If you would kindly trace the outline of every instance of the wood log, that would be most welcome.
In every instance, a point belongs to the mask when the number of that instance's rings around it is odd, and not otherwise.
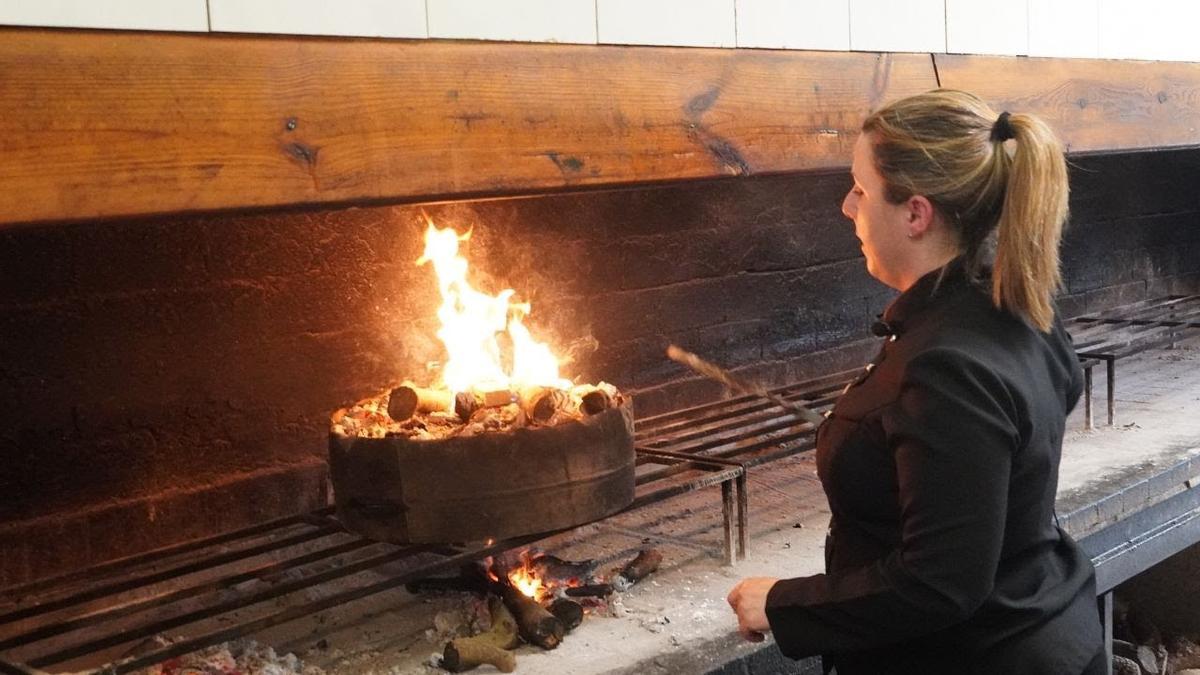
[[[450,411],[453,403],[450,391],[446,390],[424,388],[413,385],[401,385],[391,390],[389,397],[387,409],[388,414],[393,420],[402,421],[410,418],[418,412],[428,413],[438,411]]]
[[[601,389],[596,389],[582,396],[580,408],[586,415],[594,415],[613,407],[615,404],[611,396],[605,391]]]
[[[481,406],[481,402],[475,394],[469,391],[467,392],[458,392],[455,396],[455,403],[454,408],[460,419],[465,422],[469,420],[477,409]]]
[[[558,410],[564,406],[568,398],[566,392],[560,389],[549,387],[527,387],[521,389],[518,393],[519,402],[528,419],[532,422],[539,424],[547,424]]]
[[[447,643],[443,651],[442,665],[452,672],[462,672],[484,664],[492,665],[502,672],[509,673],[515,670],[516,661],[515,656],[510,650],[515,649],[520,643],[519,631],[514,616],[497,596],[488,596],[488,605],[492,623],[490,630],[471,637],[454,639]]]
[[[526,642],[548,650],[556,648],[560,643],[565,633],[565,628],[561,620],[552,614],[535,600],[525,595],[511,584],[505,577],[497,583],[503,601],[516,619],[519,634]]]
[[[598,563],[594,560],[569,561],[550,554],[541,554],[529,561],[528,566],[533,573],[544,582],[560,583],[568,583],[574,581],[582,582],[588,579],[596,569]]]
[[[514,402],[517,397],[511,390],[497,390],[479,393],[472,391],[459,392],[455,395],[454,410],[464,422],[469,421],[480,410],[486,408],[495,408],[504,406]]]
[[[662,554],[656,549],[644,549],[633,559],[624,566],[613,582],[614,587],[623,590],[631,586],[657,570],[663,559]]]
[[[549,612],[561,621],[564,627],[564,631],[568,633],[581,624],[583,619],[583,607],[578,602],[565,598],[560,598],[552,602],[548,609]]]

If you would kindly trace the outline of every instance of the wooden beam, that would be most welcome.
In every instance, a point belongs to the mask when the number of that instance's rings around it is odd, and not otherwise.
[[[935,87],[930,56],[633,47],[577,46],[7,29],[0,37],[0,224],[308,204],[478,196],[847,166],[855,134],[866,111],[889,99]]]
[[[1061,136],[1069,152],[1116,151],[1200,145],[1200,64],[1163,62],[949,55],[934,55],[941,86],[975,92],[999,110],[1035,113],[1050,123]]]

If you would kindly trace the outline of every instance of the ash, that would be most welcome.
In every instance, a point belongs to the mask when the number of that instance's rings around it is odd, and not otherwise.
[[[147,669],[135,671],[136,675],[325,675],[325,671],[317,666],[307,665],[292,653],[277,655],[272,647],[261,645],[251,639],[238,639],[172,659]],[[167,645],[172,641],[156,638],[160,642]]]

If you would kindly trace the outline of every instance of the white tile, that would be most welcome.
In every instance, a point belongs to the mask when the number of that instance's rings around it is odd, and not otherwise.
[[[736,0],[737,47],[748,47],[795,49],[849,50],[849,0]]]
[[[1200,4],[1189,0],[1099,0],[1099,50],[1101,58],[1118,58],[1156,60],[1200,61],[1200,41],[1196,35],[1200,22]]]
[[[736,41],[734,0],[596,0],[597,10],[598,38],[600,43],[722,47],[735,47]]]
[[[429,37],[445,38],[578,43],[596,43],[596,13],[595,0],[428,0]]]
[[[949,53],[1018,55],[1027,55],[1029,47],[1029,25],[1027,4],[1022,0],[1009,0],[1005,2],[993,2],[982,0],[945,0],[946,48]]]
[[[0,0],[0,25],[7,25],[183,31],[205,31],[209,29],[205,0],[79,0]]]
[[[1029,54],[1033,56],[1095,58],[1099,56],[1098,0],[1029,0]]]
[[[945,0],[850,0],[850,33],[851,49],[862,51],[924,52],[946,52]]]
[[[424,0],[345,0],[335,3],[319,0],[208,0],[213,31],[406,38],[427,36]]]

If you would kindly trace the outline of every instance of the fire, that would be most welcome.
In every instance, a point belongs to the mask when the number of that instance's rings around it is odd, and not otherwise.
[[[540,600],[546,589],[540,580],[525,567],[523,566],[509,572],[508,577],[512,585],[525,595],[532,598]]]
[[[506,289],[495,295],[489,295],[473,288],[467,279],[468,261],[459,254],[459,243],[469,239],[471,232],[461,235],[451,228],[439,229],[427,218],[428,225],[425,235],[425,249],[417,264],[432,263],[438,279],[442,303],[437,312],[441,325],[437,333],[449,354],[442,371],[443,384],[453,392],[518,390],[524,387],[537,386],[568,389],[572,384],[559,376],[559,362],[546,344],[536,341],[522,321],[531,311],[530,304],[513,302],[514,289]],[[502,349],[497,336],[506,332],[511,342],[511,369],[508,373],[503,366]]]

